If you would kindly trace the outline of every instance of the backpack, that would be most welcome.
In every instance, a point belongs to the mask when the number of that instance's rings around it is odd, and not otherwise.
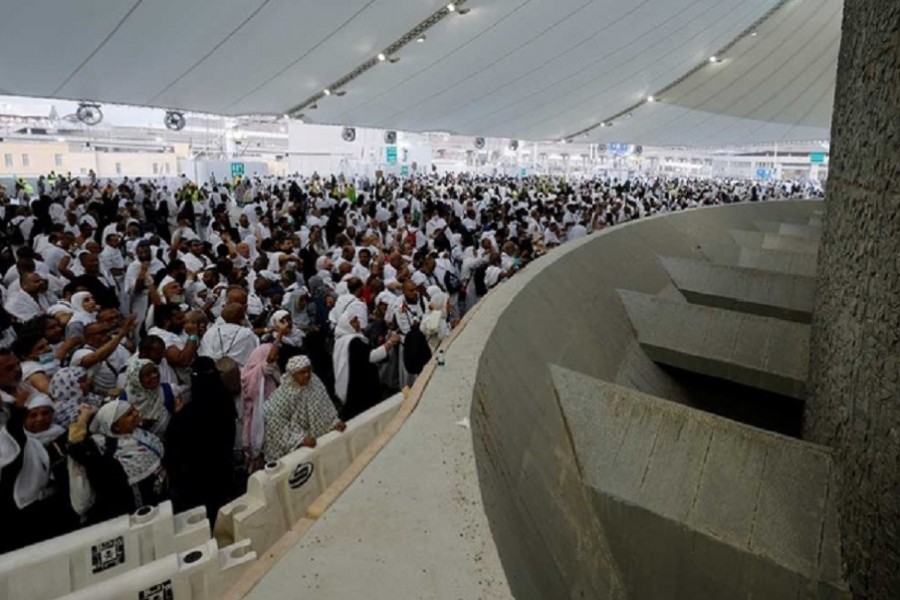
[[[420,374],[427,363],[432,357],[432,353],[425,336],[418,327],[414,327],[405,335],[403,346],[403,361],[405,369],[408,373],[416,375]]]
[[[233,359],[227,356],[215,360],[217,369],[224,384],[233,397],[238,396],[241,392],[241,370],[239,364]]]
[[[445,272],[444,281],[444,286],[448,293],[452,295],[458,293],[462,288],[462,284],[460,280],[456,275],[456,274],[448,270]]]

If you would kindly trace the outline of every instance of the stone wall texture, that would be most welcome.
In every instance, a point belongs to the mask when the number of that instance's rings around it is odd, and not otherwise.
[[[819,255],[817,303],[813,323],[810,365],[810,394],[805,413],[804,438],[834,447],[839,469],[842,547],[848,580],[855,598],[897,598],[900,593],[900,2],[896,0],[847,0],[845,8],[832,131],[832,148],[823,240]]]

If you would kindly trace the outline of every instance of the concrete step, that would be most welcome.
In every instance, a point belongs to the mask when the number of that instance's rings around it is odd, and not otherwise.
[[[815,277],[817,272],[817,255],[808,253],[763,249],[756,249],[741,247],[734,266],[808,277]],[[733,264],[729,262],[720,264]]]
[[[810,323],[815,298],[816,284],[815,278],[732,266],[711,264],[707,262],[680,258],[662,257],[661,261],[678,290],[691,303],[721,308],[734,311],[804,323]]]
[[[669,300],[638,292],[617,290],[637,335],[637,339],[645,353],[655,362],[799,399],[805,399],[809,349],[809,325]]]
[[[817,254],[820,240],[806,237],[760,231],[730,229],[729,232],[736,243],[743,248],[758,250],[772,250],[799,253]]]
[[[781,222],[777,221],[754,221],[754,225],[762,232],[771,233],[805,239],[818,242],[821,238],[822,232],[821,224],[815,225],[809,223],[805,224]]]
[[[550,372],[583,481],[632,598],[850,598],[842,577],[833,461],[829,449],[741,424],[552,365]]]

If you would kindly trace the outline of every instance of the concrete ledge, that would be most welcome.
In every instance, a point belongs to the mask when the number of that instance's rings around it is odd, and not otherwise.
[[[755,221],[754,224],[761,231],[795,237],[817,242],[821,241],[822,233],[822,228],[820,223],[817,225],[812,222],[816,217],[814,215],[808,224],[789,223],[773,221]]]
[[[665,598],[677,589],[679,598],[771,597],[779,589],[793,590],[799,596],[801,591],[826,587],[837,597],[849,597],[842,582],[840,564],[834,560],[840,544],[835,528],[833,462],[828,449],[740,424],[551,365],[550,370],[581,473],[607,532],[633,598]]]
[[[814,305],[816,282],[812,277],[797,276],[732,266],[717,265],[702,261],[663,257],[660,261],[687,302],[757,315],[804,323],[810,323]]]
[[[620,290],[619,294],[637,333],[638,340],[645,352],[657,362],[799,399],[805,398],[809,345],[809,326],[709,307],[692,305],[637,292]]]
[[[769,271],[781,273],[809,277],[815,277],[817,270],[817,255],[808,253],[764,249],[740,248],[736,263],[726,262],[722,264],[733,264],[742,267]]]
[[[817,254],[819,246],[819,240],[778,233],[746,230],[732,230],[731,234],[739,246],[752,249],[773,250],[798,253]]]

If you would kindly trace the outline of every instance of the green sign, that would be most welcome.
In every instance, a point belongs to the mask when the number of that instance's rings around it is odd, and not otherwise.
[[[386,146],[386,159],[388,164],[392,165],[397,164],[397,146]]]
[[[810,164],[824,164],[826,156],[826,152],[810,152]]]
[[[400,172],[401,176],[408,176],[409,174],[409,166],[407,165],[403,165],[401,166],[401,170]]]
[[[244,163],[231,163],[231,173],[232,177],[243,176],[245,172]]]

